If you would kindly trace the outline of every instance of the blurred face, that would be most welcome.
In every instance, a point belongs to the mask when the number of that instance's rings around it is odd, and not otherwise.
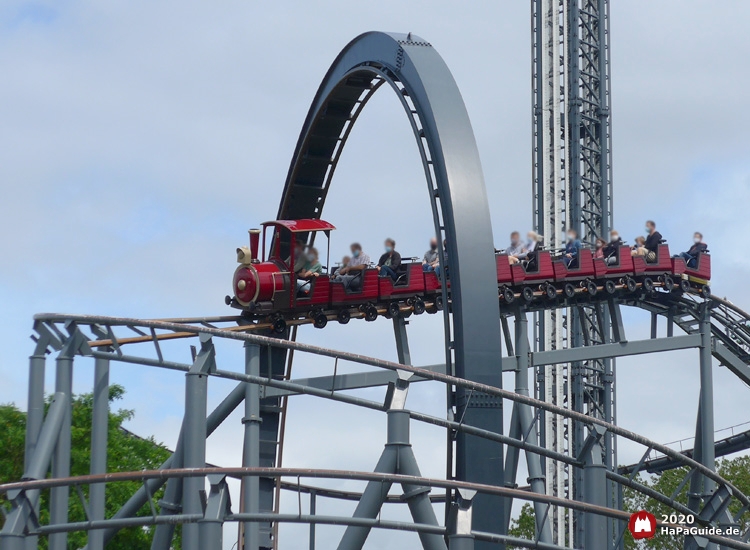
[[[618,233],[613,231],[614,232],[610,232],[610,239],[611,241],[615,241],[619,239],[619,235]]]
[[[533,242],[535,239],[535,234],[531,232],[530,231],[527,235],[527,239],[529,242]]]
[[[437,239],[434,238],[430,240],[430,246],[431,250],[436,250],[438,246],[438,242]]]
[[[342,264],[346,265],[347,264],[350,262],[351,258],[348,256],[344,256],[342,260]]]
[[[700,233],[695,233],[693,239],[695,243],[700,243],[702,240],[702,235],[701,237]]]
[[[353,246],[350,247],[352,257],[356,257],[355,258],[359,256],[361,252],[361,249],[358,247],[353,245]]]
[[[567,238],[570,243],[576,239],[576,235],[574,232],[570,232],[567,234]]]
[[[520,237],[519,233],[515,232],[511,234],[511,243],[515,245],[516,244],[519,242],[520,238]]]
[[[384,242],[384,247],[386,252],[392,252],[394,249],[395,243],[391,240],[389,239]]]
[[[649,223],[647,223],[645,228],[647,233],[650,234],[652,233],[655,228],[655,227],[653,224]]]

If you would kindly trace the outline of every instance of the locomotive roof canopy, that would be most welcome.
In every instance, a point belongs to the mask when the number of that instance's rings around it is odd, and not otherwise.
[[[301,219],[299,220],[276,220],[264,222],[262,226],[274,226],[283,227],[293,233],[317,231],[328,231],[336,229],[335,226],[328,222],[321,219]]]

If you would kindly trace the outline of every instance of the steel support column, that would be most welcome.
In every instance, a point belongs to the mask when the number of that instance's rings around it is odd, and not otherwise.
[[[230,500],[229,489],[224,475],[218,474],[208,476],[208,480],[210,485],[210,491],[207,499],[204,517],[198,524],[199,528],[200,546],[201,550],[223,550],[223,528],[224,520],[230,509]]]
[[[467,489],[460,489],[456,491],[456,499],[452,506],[449,521],[449,550],[475,550],[473,531],[472,506],[473,499],[476,495],[475,491]]]
[[[245,383],[239,383],[206,419],[206,438],[210,435],[237,407],[245,398]],[[181,479],[171,479],[166,483],[167,487],[162,498],[159,503],[161,516],[172,515],[180,512],[183,488]],[[165,480],[150,480],[143,485],[148,485],[148,492],[142,486],[117,513],[115,517],[128,517],[136,513],[148,500],[147,492],[153,494],[163,485]],[[157,525],[150,550],[170,550],[174,533],[175,523],[168,522]],[[184,421],[174,453],[161,465],[159,469],[178,468],[183,467]],[[114,529],[106,530],[105,543],[110,540],[116,532]]]
[[[582,447],[582,451],[579,457],[584,463],[582,480],[583,484],[582,490],[584,502],[604,507],[608,506],[606,467],[602,459],[601,439],[605,434],[605,430],[601,426],[593,425],[589,434]],[[608,530],[608,524],[607,517],[593,512],[583,514],[584,523],[583,530],[583,548],[593,550],[606,549],[610,547],[607,540]]]
[[[715,470],[714,422],[713,411],[713,394],[711,324],[710,311],[705,303],[700,314],[699,325],[701,344],[699,349],[700,389],[693,458],[711,470]],[[713,492],[715,485],[713,481],[696,472],[692,475],[689,486],[688,505],[690,509],[700,513],[702,504],[706,503]],[[696,543],[693,539],[687,539],[685,548],[697,548]],[[707,548],[716,547],[710,544]]]
[[[186,383],[183,461],[186,468],[205,468],[206,443],[207,385],[209,372],[215,369],[215,352],[210,335],[200,334],[201,348],[186,376]],[[201,493],[204,489],[205,480],[201,477],[190,477],[183,480],[183,512],[187,514],[204,514]],[[185,550],[200,550],[199,540],[199,526],[195,523],[185,523],[182,528],[182,545]]]
[[[248,467],[260,467],[260,387],[256,384],[246,383],[245,408],[243,420],[244,428],[244,439],[242,465]],[[247,476],[242,481],[243,513],[260,513],[259,487],[260,478],[256,476]],[[247,375],[260,376],[260,346],[246,341],[245,346],[245,371]],[[258,550],[260,546],[260,524],[256,522],[244,522],[243,527],[244,534],[243,541],[243,550]]]
[[[56,361],[55,392],[67,396],[67,401],[59,431],[52,463],[52,477],[68,477],[70,473],[72,406],[73,357],[77,349],[75,343],[76,339],[74,335],[59,354]],[[65,524],[68,520],[69,494],[69,486],[53,487],[50,492],[50,524]],[[67,550],[67,532],[49,534],[49,550]]]
[[[354,518],[376,518],[392,485],[391,481],[373,481],[368,483],[361,497],[353,515]],[[365,543],[371,528],[363,526],[348,526],[338,546],[338,550],[361,550]],[[393,473],[397,470],[398,452],[396,448],[387,446],[383,452],[374,470],[375,473]]]
[[[47,339],[41,336],[37,343],[35,351],[29,361],[29,380],[24,460],[24,471],[28,471],[31,459],[34,454],[41,431],[44,418],[44,384],[46,365],[46,355],[48,346]],[[26,550],[37,550],[38,536],[29,535],[26,539]],[[33,513],[39,517],[39,504],[38,499],[33,508]]]
[[[404,409],[408,386],[408,378],[401,377],[390,394],[390,403],[388,412],[387,437],[386,446],[375,468],[375,472],[422,477],[410,444],[410,413]],[[415,523],[439,526],[429,496],[430,488],[405,484],[401,487],[404,493],[402,498],[406,501]],[[355,510],[353,517],[360,519],[375,519],[386,501],[392,482],[371,481],[367,485]],[[371,526],[349,525],[346,530],[338,546],[338,550],[360,550],[364,545],[371,530]],[[446,545],[442,536],[434,533],[418,533],[424,550],[446,550]]]
[[[710,311],[706,302],[703,308],[700,324],[701,337],[700,360],[700,413],[699,418],[701,457],[700,462],[708,468],[715,471],[714,421],[713,376],[711,337],[711,322]],[[715,484],[712,480],[704,477],[702,490],[705,497],[709,496],[713,491]]]
[[[309,509],[310,515],[314,517],[316,515],[317,503],[317,491],[311,488],[309,496]],[[315,524],[314,522],[311,522],[309,526],[309,550],[315,550],[316,535]]]
[[[28,458],[28,465],[24,472],[23,478],[28,480],[41,479],[46,477],[63,421],[69,408],[70,402],[69,396],[63,393],[56,393],[50,406],[37,440],[33,455]],[[5,550],[19,550],[26,547],[29,539],[25,539],[25,534],[30,518],[35,514],[39,507],[39,490],[21,491],[12,497],[13,507],[5,520],[0,537],[0,546]]]
[[[529,389],[529,374],[531,366],[531,352],[528,334],[528,320],[525,312],[519,310],[516,315],[515,326],[516,331],[515,346],[517,361],[517,369],[515,378],[516,386],[516,391],[519,395],[530,396]],[[542,466],[540,456],[527,450],[525,454],[528,473],[528,481],[533,492],[540,494],[546,494],[546,479]],[[513,408],[517,408],[518,419],[522,440],[537,443],[537,432],[535,414],[531,407],[524,404],[515,403]],[[537,534],[537,541],[545,543],[552,543],[550,520],[549,506],[541,502],[534,502]]]
[[[109,420],[109,375],[110,371],[109,360],[101,358],[96,358],[95,363],[92,420],[90,474],[102,474],[107,472],[107,451]],[[90,519],[94,521],[103,520],[105,516],[105,483],[91,484],[89,491],[89,501]],[[104,530],[89,530],[88,537],[88,550],[104,550]]]

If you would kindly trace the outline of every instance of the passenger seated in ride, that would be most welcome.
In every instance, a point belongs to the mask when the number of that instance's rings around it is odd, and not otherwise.
[[[645,247],[646,238],[642,236],[639,236],[635,238],[635,243],[631,249],[631,256],[640,256],[645,257],[648,251]]]
[[[351,260],[351,256],[345,255],[342,259],[340,264],[336,267],[333,273],[333,276],[337,275],[341,269],[347,266]]]
[[[619,247],[624,243],[616,230],[610,230],[610,241],[605,246],[603,250],[603,255],[606,265],[612,265],[618,262]]]
[[[578,267],[579,255],[582,245],[581,241],[578,238],[577,232],[573,229],[569,229],[567,233],[567,242],[564,251],[563,260],[567,268],[574,268]]]
[[[338,270],[334,279],[336,282],[343,282],[346,289],[353,290],[360,290],[362,282],[362,275],[369,265],[371,260],[368,255],[363,252],[360,244],[355,242],[351,244],[350,248],[351,252],[351,258],[348,264]]]
[[[385,251],[380,257],[376,268],[378,270],[380,277],[389,277],[395,282],[398,280],[400,275],[399,270],[401,266],[401,256],[395,249],[395,242],[392,238],[387,238],[384,243]]]
[[[595,249],[593,256],[595,258],[604,258],[604,249],[607,244],[602,238],[596,238]]]
[[[683,252],[678,255],[685,260],[687,267],[693,268],[697,267],[697,259],[700,254],[707,252],[707,245],[703,241],[703,234],[695,231],[693,239],[693,244],[687,252]]]
[[[527,232],[527,239],[524,245],[521,253],[516,256],[517,259],[522,262],[527,271],[535,271],[537,267],[537,257],[541,244],[541,238],[534,230]]]
[[[422,266],[424,272],[434,271],[437,266],[439,266],[439,258],[438,243],[437,239],[433,237],[430,241],[430,249],[426,251],[423,257]]]
[[[305,295],[309,294],[311,287],[311,282],[314,278],[319,277],[322,272],[322,265],[318,259],[318,251],[314,247],[310,247],[307,252],[305,259],[306,260],[301,271],[297,273],[297,278],[296,283],[298,295]]]
[[[508,247],[502,252],[508,256],[509,263],[512,265],[518,263],[520,260],[519,255],[523,253],[524,247],[523,243],[521,240],[519,231],[513,231],[510,235],[511,242],[509,247]]]
[[[304,269],[306,261],[304,252],[306,244],[303,240],[297,240],[295,243],[293,253],[286,261],[287,265],[291,266],[292,258],[293,256],[294,264],[294,272],[298,274]]]
[[[644,257],[647,263],[651,263],[656,262],[658,247],[662,240],[662,236],[656,229],[655,221],[648,220],[646,223],[647,236],[644,245],[647,251]]]

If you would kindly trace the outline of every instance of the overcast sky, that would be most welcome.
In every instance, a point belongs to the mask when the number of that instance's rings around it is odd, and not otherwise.
[[[42,310],[149,318],[227,313],[222,297],[230,291],[235,247],[246,243],[247,229],[275,216],[289,161],[311,99],[331,61],[348,41],[365,30],[414,32],[434,44],[452,70],[471,117],[482,157],[497,246],[504,244],[510,231],[531,226],[530,14],[528,1],[292,2],[26,2],[8,0],[0,5],[0,166],[0,301],[4,346],[0,400],[24,405],[31,316]],[[688,246],[693,230],[702,230],[713,253],[714,291],[750,309],[750,259],[743,251],[750,228],[750,115],[747,108],[750,4],[741,1],[631,0],[612,5],[612,107],[616,228],[631,241],[652,217],[676,253]],[[352,133],[335,178],[323,216],[337,226],[331,247],[338,258],[351,240],[361,241],[372,256],[379,254],[385,236],[394,236],[403,255],[421,255],[432,227],[421,166],[410,129],[395,97],[385,90],[371,101]],[[618,416],[622,425],[663,443],[690,436],[694,428],[697,396],[697,351],[623,360],[618,363]],[[371,470],[384,441],[384,417],[302,397],[292,402],[285,464]],[[128,389],[124,405],[137,411],[129,428],[173,446],[182,410],[183,376],[118,364],[111,377]],[[384,320],[300,331],[300,340],[395,359],[390,324]],[[750,420],[747,389],[721,367],[715,371],[717,429]],[[442,353],[441,323],[437,316],[423,316],[409,325],[415,365],[439,361]],[[415,426],[415,451],[425,475],[444,475],[443,432]],[[235,416],[212,440],[208,459],[222,465],[239,464],[239,416]],[[408,405],[443,416],[442,389],[425,384],[414,388]],[[648,337],[647,318],[640,312],[625,312],[629,338]],[[296,364],[297,375],[331,374],[331,363],[312,360]],[[82,360],[76,372],[76,391],[90,391],[92,366]],[[237,346],[219,350],[223,368],[241,369]],[[405,535],[386,533],[374,536],[370,548],[386,548]],[[320,527],[319,542],[330,548],[341,530]],[[282,531],[287,549],[305,533],[302,527]],[[637,459],[640,450],[621,446],[621,463]],[[230,386],[212,382],[212,404]],[[364,394],[381,400],[381,391]]]

